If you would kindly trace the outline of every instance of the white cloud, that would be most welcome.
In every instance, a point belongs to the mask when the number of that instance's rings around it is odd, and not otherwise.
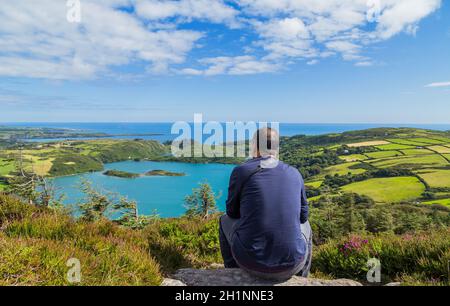
[[[315,59],[313,60],[311,60],[307,62],[307,65],[312,65],[310,66],[315,65],[319,63],[319,60]]]
[[[138,0],[135,7],[138,15],[151,20],[159,20],[174,17],[186,18],[189,20],[197,19],[210,21],[216,23],[225,23],[232,26],[237,26],[236,16],[240,13],[237,10],[227,5],[221,0],[179,0],[175,1],[147,0]]]
[[[418,30],[418,23],[424,18],[440,7],[441,0],[379,0],[379,7],[373,7],[367,0],[329,0],[325,1],[309,0],[238,0],[244,11],[255,19],[262,18],[269,18],[264,27],[256,23],[256,30],[262,38],[262,44],[272,57],[292,57],[305,58],[318,56],[322,53],[329,55],[333,52],[340,53],[345,61],[358,61],[357,66],[368,66],[372,61],[366,56],[361,54],[366,46],[372,43],[381,41],[403,32],[414,36]],[[281,23],[274,23],[274,20],[280,20],[281,16],[286,21],[291,21],[290,24],[295,25],[294,21],[302,26],[285,26]],[[376,13],[375,27],[367,27],[371,22],[370,13]],[[271,39],[267,39],[267,32],[273,34]],[[323,49],[320,53],[315,52],[317,48]],[[296,29],[304,35],[297,35]],[[273,31],[266,31],[273,27]],[[380,11],[373,11],[374,8]],[[300,44],[300,48],[295,46]]]
[[[148,30],[143,23],[132,15],[114,8],[114,6],[126,3],[128,1],[102,1],[86,0],[82,1],[82,20],[81,24],[69,23],[66,19],[66,10],[65,1],[39,0],[39,9],[25,0],[3,2],[0,14],[0,75],[7,76],[22,76],[38,78],[61,79],[92,78],[114,66],[126,65],[138,61],[143,61],[152,70],[161,72],[167,65],[182,63],[196,42],[203,34],[199,32],[184,30]]]
[[[436,83],[431,83],[426,85],[425,87],[433,88],[444,87],[450,87],[450,82],[434,82]]]
[[[207,66],[203,69],[196,69],[188,68],[180,70],[179,73],[189,75],[200,75],[209,76],[225,74],[236,75],[242,75],[273,72],[277,71],[281,68],[277,64],[267,61],[258,60],[252,56],[238,56],[234,57],[225,57],[205,58],[198,61],[203,66]]]
[[[67,10],[65,1],[45,0],[36,1],[16,0],[2,2],[0,13],[0,76],[7,76],[58,79],[84,79],[121,74],[118,68],[130,65],[143,66],[139,74],[176,72],[191,75],[246,74],[272,72],[282,69],[299,60],[304,60],[307,64],[315,63],[321,58],[339,55],[346,61],[353,61],[356,66],[369,66],[377,61],[364,54],[371,44],[388,39],[400,33],[415,35],[419,29],[419,22],[439,8],[442,0],[380,0],[379,13],[373,24],[367,18],[368,10],[372,9],[366,0],[239,0],[232,1],[213,0],[82,0],[82,22],[76,25],[66,21]],[[245,36],[245,40],[238,42],[242,49],[227,50],[227,46],[215,47],[207,58],[197,60],[197,67],[187,67],[186,61],[194,48],[208,48],[208,40],[199,42],[200,38],[224,34],[211,29],[208,23],[215,23],[240,32],[237,40]],[[193,21],[205,22],[205,27],[196,27],[194,31],[182,26]]]

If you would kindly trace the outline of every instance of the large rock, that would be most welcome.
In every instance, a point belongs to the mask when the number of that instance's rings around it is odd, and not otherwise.
[[[263,280],[252,276],[240,269],[219,269],[209,270],[187,269],[180,269],[171,277],[174,279],[167,279],[163,285],[169,286],[170,281],[177,280],[188,286],[362,286],[361,283],[351,280],[344,279],[328,280],[305,278],[295,276],[286,281],[280,282]]]

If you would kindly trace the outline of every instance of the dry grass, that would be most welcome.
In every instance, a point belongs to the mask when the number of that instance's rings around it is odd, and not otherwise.
[[[349,144],[346,146],[351,147],[361,147],[374,146],[390,144],[390,142],[382,140],[378,140],[380,141],[371,141],[361,142]]]

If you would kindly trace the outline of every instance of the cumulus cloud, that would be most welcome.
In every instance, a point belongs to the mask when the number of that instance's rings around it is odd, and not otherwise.
[[[383,41],[401,33],[415,35],[419,29],[419,22],[441,6],[441,0],[235,0],[82,0],[82,23],[70,23],[66,20],[67,10],[66,1],[42,0],[31,3],[27,0],[3,1],[0,13],[0,76],[28,77],[54,79],[85,79],[120,74],[120,68],[134,65],[142,69],[139,73],[150,74],[180,73],[190,75],[207,75],[230,74],[237,75],[273,72],[286,68],[292,63],[301,60],[310,65],[315,64],[322,58],[339,55],[343,60],[354,62],[356,66],[371,66],[377,61],[367,56],[365,51],[374,43]],[[190,58],[195,48],[209,49],[208,39],[200,43],[200,39],[219,34],[208,25],[212,24],[224,26],[221,31],[240,31],[239,36],[247,39],[238,42],[242,49],[235,48],[224,55],[223,49],[213,48],[207,58]],[[183,25],[198,21],[205,26],[187,27]],[[191,66],[187,62],[196,64]]]
[[[134,62],[141,61],[147,65],[149,70],[161,72],[171,64],[182,63],[196,41],[204,35],[199,32],[187,30],[148,30],[143,22],[132,15],[115,8],[117,6],[126,5],[128,1],[82,1],[82,23],[69,23],[66,18],[67,10],[65,1],[40,0],[38,5],[32,5],[26,0],[2,2],[2,9],[0,13],[0,75],[7,76],[21,76],[54,79],[63,79],[92,78],[114,66],[126,65]]]

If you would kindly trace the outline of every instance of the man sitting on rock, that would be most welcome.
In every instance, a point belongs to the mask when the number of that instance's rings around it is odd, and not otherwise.
[[[307,276],[310,270],[312,247],[312,234],[308,219],[308,207],[303,178],[296,168],[290,166],[278,160],[279,142],[279,135],[276,130],[269,128],[262,128],[256,132],[252,140],[251,153],[252,159],[237,167],[232,172],[229,185],[228,198],[226,204],[226,214],[220,218],[220,243],[223,260],[226,268],[241,268],[253,275],[261,278],[281,281],[288,279],[294,275]]]

